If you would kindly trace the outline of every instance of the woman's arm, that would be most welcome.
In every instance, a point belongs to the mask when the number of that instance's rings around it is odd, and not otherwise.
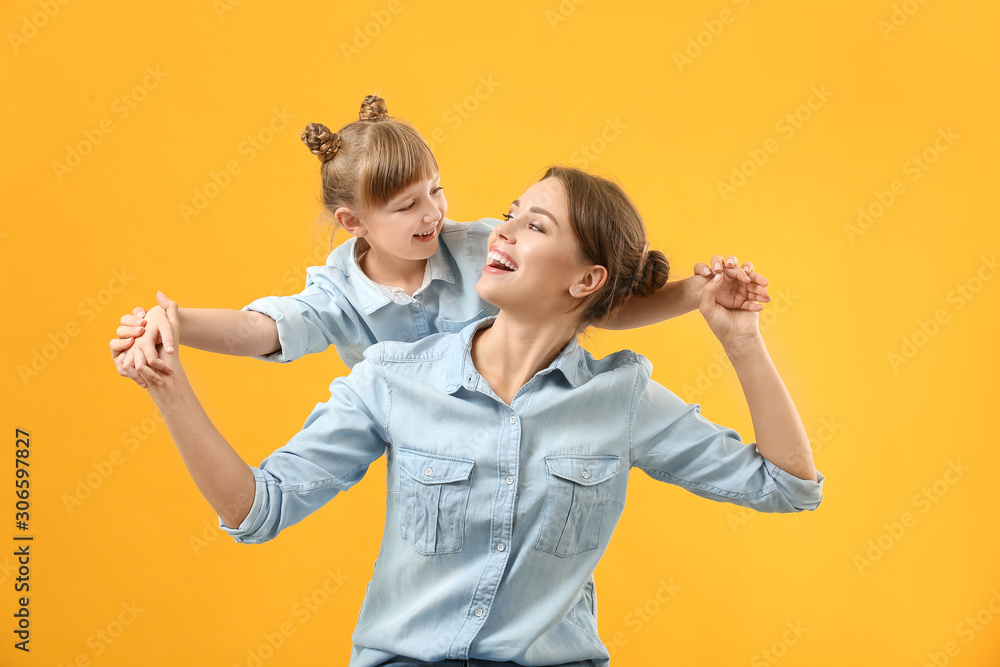
[[[763,456],[782,469],[801,479],[818,481],[817,472],[807,434],[795,406],[768,353],[762,337],[758,333],[755,337],[724,345],[725,350],[740,380],[751,416],[755,434],[757,448]]]
[[[757,448],[764,457],[787,472],[801,479],[819,481],[807,435],[796,408],[768,353],[758,327],[758,318],[752,294],[746,291],[745,283],[728,281],[724,289],[722,275],[718,275],[707,284],[702,295],[700,308],[711,328],[722,344],[740,379],[754,426]]]
[[[149,393],[162,414],[184,462],[200,491],[227,526],[238,527],[249,512],[254,499],[255,481],[250,467],[225,440],[206,414],[190,385],[176,352],[166,352],[167,346],[163,344],[157,358],[169,366],[171,372],[159,373],[161,382],[151,381],[146,369]],[[180,339],[180,318],[176,304],[160,294],[158,299],[172,329],[172,342]]]

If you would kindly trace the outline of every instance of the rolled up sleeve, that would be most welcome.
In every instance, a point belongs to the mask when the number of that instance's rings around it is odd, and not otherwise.
[[[701,415],[700,405],[687,403],[640,372],[637,378],[631,429],[632,465],[642,470],[654,479],[678,485],[701,497],[744,506],[763,512],[796,512],[816,509],[822,500],[823,474],[817,473],[818,481],[799,479],[763,457],[754,443],[744,443],[736,430],[715,424]]]
[[[362,351],[376,342],[365,325],[361,316],[338,286],[338,282],[329,278],[325,273],[338,270],[332,267],[313,267],[307,270],[307,285],[301,293],[291,296],[270,296],[256,300],[241,309],[259,312],[269,316],[276,322],[280,346],[278,352],[255,357],[263,360],[283,363],[295,360],[309,354],[323,351],[332,344],[340,348],[358,348]]]
[[[347,378],[339,378],[332,383],[330,400],[316,406],[299,433],[252,470],[255,482],[255,495],[250,512],[237,528],[230,528],[219,518],[219,527],[241,543],[261,543],[272,539],[282,530],[297,523],[355,484],[364,476],[370,464],[384,453],[386,445],[385,423],[388,406],[388,391],[378,372],[367,362],[361,362]]]

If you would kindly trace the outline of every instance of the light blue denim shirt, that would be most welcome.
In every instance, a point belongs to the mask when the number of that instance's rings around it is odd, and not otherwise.
[[[457,335],[439,334],[411,344],[388,342],[371,347],[349,376],[332,382],[330,400],[316,406],[300,433],[254,468],[255,496],[250,513],[236,530],[219,524],[239,542],[258,543],[270,540],[358,482],[376,458],[387,455],[387,507],[381,549],[353,637],[352,667],[371,667],[397,655],[431,661],[474,658],[515,661],[526,666],[589,660],[604,666],[610,656],[598,636],[593,572],[623,511],[630,469],[636,467],[658,480],[678,485],[697,495],[769,512],[814,510],[821,502],[823,481],[802,480],[773,465],[734,431],[704,419],[697,404],[687,404],[650,378],[652,366],[644,356],[624,350],[597,361],[574,341],[519,390],[507,406],[473,367],[470,351],[473,332],[492,323],[490,318],[471,324]]]
[[[356,237],[335,248],[324,265],[307,268],[306,287],[299,295],[261,298],[242,308],[266,314],[276,321],[281,349],[274,354],[257,357],[269,361],[288,362],[334,345],[342,361],[350,368],[361,360],[366,349],[377,342],[388,341],[412,342],[438,332],[457,332],[471,322],[497,313],[497,308],[479,298],[475,288],[486,262],[488,236],[500,221],[486,218],[472,223],[459,223],[446,220],[441,231],[438,250],[428,261],[431,284],[417,292],[409,303],[397,303],[363,273],[355,256]]]

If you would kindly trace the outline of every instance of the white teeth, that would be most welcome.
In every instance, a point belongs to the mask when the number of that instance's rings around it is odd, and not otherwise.
[[[488,254],[488,258],[491,260],[501,264],[512,270],[517,270],[517,268],[514,264],[504,257],[498,253],[494,251],[490,251]]]
[[[418,234],[415,236],[422,237],[426,237],[432,235],[434,232],[434,230],[429,230],[431,231],[422,234]]]

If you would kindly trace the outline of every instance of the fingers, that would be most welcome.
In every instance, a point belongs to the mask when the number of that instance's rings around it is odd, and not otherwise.
[[[752,282],[744,269],[739,266],[739,262],[735,256],[731,255],[726,258],[724,272],[725,270],[726,275],[740,282],[747,283]]]
[[[174,334],[173,330],[176,325],[176,312],[172,317],[169,309],[167,312],[168,320],[170,321],[171,327],[161,328],[160,333],[161,341],[167,353],[171,355],[174,351]],[[176,304],[174,304],[174,309],[176,310]]]
[[[119,356],[133,344],[134,340],[133,338],[123,338],[119,337],[111,340],[109,346],[113,359],[115,359],[117,364]]]
[[[119,374],[129,378],[136,382],[141,388],[146,389],[147,385],[136,372],[134,366],[126,366],[124,363],[124,359],[125,355],[119,355],[115,361]]]
[[[145,317],[146,313],[145,309],[140,306],[135,307],[131,313],[136,317],[141,319]]]
[[[137,365],[136,372],[147,384],[165,385],[165,382],[159,374],[148,365],[144,364],[140,366]]]
[[[133,351],[135,358],[135,373],[148,384],[153,384],[162,385],[166,383],[163,379],[149,364],[154,357],[148,357],[142,348],[137,346]]]
[[[158,357],[159,358],[152,359],[148,361],[148,366],[159,372],[166,374],[173,374],[173,368],[169,362]]]
[[[124,326],[128,326],[137,327],[146,325],[145,314],[141,318],[133,315],[127,314],[122,316],[120,320],[120,324]]]
[[[167,332],[161,331],[161,337],[167,352],[172,354],[174,342],[180,338],[179,309],[177,302],[170,299],[161,292],[157,292],[157,299],[158,305],[163,308],[166,313],[171,329],[170,335],[171,339],[169,345],[167,341]]]
[[[695,264],[694,269],[694,275],[706,277],[712,277],[712,269],[708,264],[701,262]]]
[[[122,339],[130,339],[140,336],[144,333],[145,329],[143,326],[133,326],[121,325],[116,330],[116,335]]]

